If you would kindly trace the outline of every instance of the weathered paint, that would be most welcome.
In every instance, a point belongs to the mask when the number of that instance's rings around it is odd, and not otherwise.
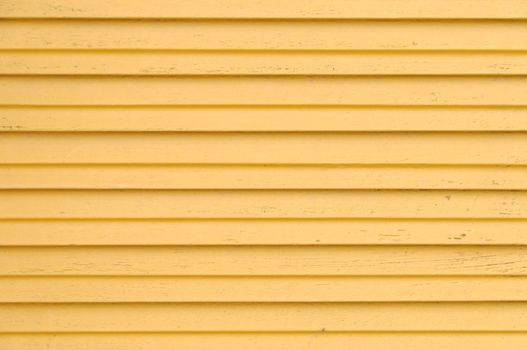
[[[510,350],[527,347],[527,25],[527,1],[517,0],[358,0],[312,1],[158,0],[154,3],[137,0],[6,0],[0,2],[0,288],[0,349],[148,350],[170,348],[191,350],[424,349]]]

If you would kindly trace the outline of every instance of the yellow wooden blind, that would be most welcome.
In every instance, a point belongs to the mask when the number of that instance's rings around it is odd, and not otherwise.
[[[165,349],[200,350],[346,350],[421,349],[506,350],[527,348],[527,7],[524,0],[249,0],[2,0],[0,12],[0,349],[152,350]]]

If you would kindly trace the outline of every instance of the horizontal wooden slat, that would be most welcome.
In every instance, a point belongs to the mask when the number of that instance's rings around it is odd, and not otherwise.
[[[416,20],[410,21],[316,20],[286,21],[264,20],[167,20],[163,21],[143,20],[67,20],[3,20],[0,24],[0,49],[142,49],[213,50],[523,50],[527,49],[527,26],[524,21],[460,21],[454,20],[424,21]]]
[[[432,164],[473,165],[527,165],[527,135],[523,133],[298,133],[156,133],[3,133],[0,138],[0,164],[129,164],[133,163],[150,164],[356,164]]]
[[[193,107],[189,106],[155,107],[128,106],[118,107],[99,107],[95,106],[61,107],[40,106],[36,107],[5,107],[0,107],[0,132],[35,131],[151,131],[205,132],[214,131],[256,132],[267,131],[271,132],[330,131],[342,132],[347,131],[527,131],[527,108],[518,106],[513,108],[479,107],[367,107],[353,106],[329,107],[315,106],[293,107],[246,107],[236,106]]]
[[[454,301],[458,302],[491,301],[527,301],[527,278],[523,277],[277,277],[111,277],[10,277],[0,279],[0,303],[132,303],[185,302],[373,302],[405,302]]]
[[[464,166],[381,166],[269,166],[213,165],[207,166],[133,165],[0,165],[0,189],[7,189],[458,189],[463,190],[474,189],[527,190],[527,167],[488,166],[484,167]]]
[[[358,52],[310,52],[306,53],[284,52],[173,52],[168,51],[154,52],[140,52],[66,51],[62,52],[50,51],[5,51],[0,53],[0,74],[26,75],[31,74],[93,75],[321,75],[508,75],[527,74],[527,54],[523,52],[494,53],[490,52],[415,52],[411,53],[399,52]]]
[[[60,246],[85,245],[108,246],[137,245],[141,246],[184,245],[378,245],[527,245],[527,221],[523,220],[346,220],[309,219],[297,220],[224,220],[19,220],[0,220],[0,246]]]
[[[458,347],[467,350],[510,350],[511,346],[521,348],[527,344],[527,333],[459,333],[378,333],[331,333],[319,331],[315,333],[298,334],[276,333],[271,334],[261,333],[252,333],[224,334],[214,333],[186,334],[144,334],[138,333],[110,334],[34,334],[0,335],[0,340],[5,350],[23,350],[61,349],[93,350],[107,348],[115,350],[153,350],[170,348],[192,350],[224,350],[241,349],[264,350],[313,350],[317,349],[338,350],[353,350],[359,348],[363,350],[384,350],[389,343],[390,349],[397,350],[413,349],[418,350],[441,350]]]
[[[496,106],[525,106],[527,99],[527,77],[320,77],[104,77],[13,77],[5,76],[0,78],[0,105],[70,105],[143,105],[322,105],[368,105],[387,106],[391,105],[438,106]]]
[[[0,5],[0,17],[7,18],[256,18],[292,18],[296,19],[313,18],[382,18],[475,18],[479,19],[496,18],[512,19],[527,18],[527,5],[522,0],[444,0],[439,2],[432,0],[334,0],[329,3],[322,0],[307,1],[299,0],[282,1],[278,0],[251,1],[243,2],[232,0],[202,0],[198,1],[184,0],[156,0],[155,7],[141,0],[113,0],[109,1],[75,0],[4,0]]]
[[[46,305],[30,304],[22,305],[6,304],[0,305],[0,313],[3,317],[3,321],[0,325],[0,332],[114,332],[125,331],[129,332],[212,331],[320,331],[325,332],[342,331],[527,331],[527,303],[481,303],[461,304],[457,303],[407,304],[322,304],[306,303],[304,304],[183,304],[87,305],[80,304]]]
[[[7,0],[0,9],[0,113],[0,207],[0,348],[46,348],[90,350],[101,348],[263,349],[350,348],[365,350],[427,348],[507,349],[527,346],[527,190],[527,68],[527,6],[523,1],[389,0],[296,3],[267,0],[238,4],[231,0],[167,1],[146,5],[137,0],[119,1]]]
[[[0,219],[75,218],[258,218],[488,218],[527,218],[527,192],[507,191],[490,192],[480,191],[323,191],[294,190],[288,191],[266,190],[257,191],[213,190],[197,190],[191,191],[179,190],[117,190],[95,191],[87,190],[0,190]]]
[[[1,248],[0,261],[0,275],[9,276],[47,276],[54,275],[79,276],[109,275],[150,276],[287,276],[295,275],[304,276],[322,275],[347,276],[396,275],[460,275],[527,275],[527,247],[497,246],[456,246],[431,247],[423,246],[389,246],[273,247],[162,247],[15,247]]]

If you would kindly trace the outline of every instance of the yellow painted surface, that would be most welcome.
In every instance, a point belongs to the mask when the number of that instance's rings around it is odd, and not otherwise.
[[[471,53],[461,51],[431,52],[422,51],[412,52],[382,52],[370,51],[356,52],[352,51],[332,52],[317,51],[313,52],[283,51],[197,51],[193,52],[179,51],[145,51],[132,53],[125,51],[95,51],[59,50],[49,51],[27,50],[12,50],[4,52],[0,59],[0,73],[8,75],[46,75],[50,74],[71,75],[137,75],[141,76],[204,75],[287,75],[391,75],[512,75],[527,74],[527,53],[522,51],[498,52],[490,51]]]
[[[253,0],[249,1],[227,0],[155,0],[155,6],[142,0],[110,0],[106,1],[80,0],[4,0],[0,7],[3,17],[10,18],[162,18],[170,19],[185,18],[241,18],[322,19],[326,18],[343,19],[357,18],[362,19],[431,18],[467,18],[486,19],[491,18],[518,19],[527,18],[527,4],[522,0],[445,0],[441,1],[427,0],[334,0],[329,4],[323,0]]]
[[[0,0],[0,349],[154,350],[170,348],[191,350],[418,349],[508,350],[527,348],[527,2],[522,0],[252,0],[155,0]]]

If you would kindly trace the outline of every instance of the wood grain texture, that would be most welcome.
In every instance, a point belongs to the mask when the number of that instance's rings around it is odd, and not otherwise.
[[[160,332],[203,332],[212,331],[235,332],[248,331],[258,332],[262,331],[299,332],[373,331],[527,331],[527,321],[524,316],[527,309],[526,303],[437,303],[425,304],[421,303],[391,304],[382,303],[362,304],[318,304],[314,303],[294,304],[242,304],[133,304],[129,305],[65,304],[60,305],[30,304],[21,305],[7,304],[0,305],[0,313],[4,316],[4,320],[0,325],[0,332]]]
[[[250,219],[166,220],[63,220],[0,220],[0,246],[161,246],[165,245],[194,246],[313,245],[317,246],[334,245],[510,245],[527,245],[527,220],[472,220],[425,220],[412,218],[408,220],[311,219],[265,220]]]
[[[323,106],[332,105],[386,106],[401,105],[424,106],[525,106],[527,98],[527,77],[346,77],[186,77],[27,77],[0,77],[0,105],[30,106],[35,105],[60,106],[83,105],[89,106],[156,105],[244,105],[272,106],[283,105]]]
[[[156,51],[152,52],[104,51],[3,51],[0,56],[0,74],[13,75],[141,75],[166,76],[189,75],[371,75],[518,75],[527,74],[527,54],[523,52],[371,52],[366,51],[358,52],[349,51],[341,52],[282,52],[244,51],[240,52],[218,51],[214,52]]]
[[[383,246],[279,247],[158,247],[3,247],[0,257],[0,275],[7,276],[325,276],[420,276],[424,275],[465,276],[523,276],[527,274],[527,246],[451,246],[447,247],[435,246]]]
[[[184,0],[156,0],[154,7],[140,0],[113,0],[109,1],[71,0],[5,0],[0,5],[0,17],[7,18],[158,18],[168,19],[181,18],[251,18],[308,19],[312,18],[321,19],[331,18],[340,19],[360,18],[365,19],[418,18],[456,18],[465,19],[469,18],[482,19],[494,18],[513,19],[527,19],[527,5],[522,0],[444,0],[440,2],[432,0],[359,0],[350,1],[342,0],[333,0],[330,4],[321,0],[304,1],[300,0],[290,0],[286,2],[277,0],[264,0],[241,2],[233,0],[202,0],[198,1]]]
[[[0,164],[230,164],[276,165],[281,164],[322,164],[331,165],[357,164],[393,165],[398,164],[415,165],[419,164],[436,165],[527,165],[527,139],[525,133],[401,133],[156,133],[3,133],[0,139]]]
[[[386,344],[390,344],[390,348],[399,350],[414,349],[442,350],[448,348],[460,347],[464,349],[477,350],[509,350],[511,345],[521,347],[527,345],[527,334],[520,332],[512,333],[508,332],[466,333],[461,332],[445,333],[408,332],[400,333],[387,332],[349,333],[331,333],[319,331],[309,333],[201,333],[197,334],[181,333],[120,333],[74,334],[53,333],[47,334],[0,334],[0,340],[6,350],[16,350],[20,349],[35,350],[44,348],[92,350],[108,347],[117,350],[153,350],[161,348],[182,348],[190,350],[218,350],[241,349],[266,350],[270,349],[283,350],[314,350],[323,348],[330,350],[352,350],[358,347],[363,350],[381,350],[386,349]]]
[[[476,21],[441,20],[431,21],[414,20],[378,21],[350,20],[312,20],[288,21],[266,20],[171,20],[159,21],[143,19],[139,20],[67,20],[7,20],[0,21],[0,49],[44,49],[48,50],[65,49],[106,49],[133,50],[138,49],[161,50],[364,50],[463,50],[525,50],[527,46],[527,27],[523,21],[506,21],[498,20]]]
[[[403,131],[527,131],[527,108],[523,106],[507,107],[397,106],[272,106],[114,106],[60,106],[9,106],[0,106],[0,132],[14,132],[39,131],[54,132],[58,131],[99,132],[119,131],[136,132],[140,131],[157,132],[288,132]]]
[[[322,302],[326,303],[361,302],[426,302],[527,301],[527,277],[452,277],[448,276],[422,277],[245,277],[100,277],[4,277],[0,278],[0,303],[201,303],[216,302],[229,303],[247,302],[270,303],[293,302]]]

